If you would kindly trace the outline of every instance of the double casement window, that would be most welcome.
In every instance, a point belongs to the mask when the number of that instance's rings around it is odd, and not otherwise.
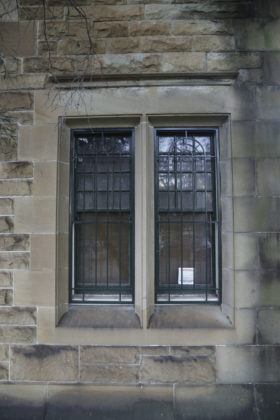
[[[154,260],[155,272],[154,294],[156,303],[219,302],[221,293],[220,280],[220,231],[218,131],[214,129],[198,128],[155,128],[154,136],[154,178],[147,181],[154,184],[154,233],[147,232],[148,241],[155,242]],[[134,162],[137,157],[134,152],[134,129],[100,129],[72,130],[71,143],[70,189],[70,301],[78,303],[134,303],[135,222],[134,207],[141,207],[141,203],[134,200],[135,193]]]

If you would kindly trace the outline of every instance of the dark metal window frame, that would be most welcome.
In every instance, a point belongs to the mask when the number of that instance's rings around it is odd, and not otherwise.
[[[71,129],[70,157],[69,198],[69,285],[69,302],[79,304],[83,303],[90,304],[121,304],[134,303],[135,297],[135,204],[134,200],[135,193],[134,189],[135,181],[135,133],[134,128],[128,127],[114,128],[77,129]],[[129,220],[130,230],[130,257],[129,261],[130,267],[130,283],[129,292],[132,298],[128,301],[122,299],[122,294],[127,291],[125,287],[121,285],[114,289],[114,287],[109,287],[108,294],[119,294],[119,300],[114,300],[110,299],[101,301],[97,300],[85,300],[85,292],[90,293],[90,288],[81,292],[82,300],[77,301],[73,299],[73,291],[76,287],[75,258],[75,254],[77,245],[73,243],[73,233],[75,224],[76,206],[75,198],[76,180],[76,175],[75,168],[77,156],[75,146],[75,139],[79,136],[90,136],[96,133],[123,133],[125,132],[129,132],[131,136],[130,155],[130,201],[130,216]],[[108,209],[103,211],[108,214],[109,210]],[[125,210],[119,209],[119,214]],[[97,213],[98,209],[92,211]],[[94,293],[94,288],[92,288],[92,292]]]
[[[220,181],[219,132],[218,128],[210,127],[163,127],[154,127],[154,149],[155,157],[154,172],[155,180],[154,184],[155,192],[155,304],[191,304],[195,303],[204,304],[221,304],[222,288],[221,274],[222,270],[221,259],[222,254],[221,249],[221,218]],[[158,163],[158,132],[171,132],[173,133],[185,131],[185,137],[191,134],[199,135],[204,134],[212,137],[214,145],[214,164],[213,201],[214,205],[213,214],[213,220],[214,244],[212,252],[213,270],[211,277],[216,286],[217,299],[214,301],[208,298],[208,292],[207,288],[197,288],[190,286],[179,286],[185,295],[195,295],[199,291],[205,293],[205,300],[192,298],[188,300],[187,298],[174,300],[170,298],[171,294],[177,288],[172,289],[169,278],[168,299],[162,302],[159,298],[160,287],[159,262],[159,197],[158,176],[159,172]]]

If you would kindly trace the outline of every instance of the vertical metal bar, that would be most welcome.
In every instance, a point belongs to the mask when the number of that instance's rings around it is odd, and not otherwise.
[[[168,195],[167,193],[168,201],[168,248],[168,302],[170,302],[171,298],[171,284],[170,280],[171,272],[170,261],[171,257],[170,244],[170,169],[169,162],[170,156],[170,152],[168,149]],[[176,146],[175,139],[175,135],[173,138],[173,142],[175,148]],[[173,166],[174,164],[174,157],[173,160]]]
[[[97,184],[97,173],[98,163],[97,146],[98,148],[97,142],[98,138],[93,138],[93,139],[95,143],[95,152],[94,156],[95,164],[94,179],[95,207],[95,290],[97,290],[98,269],[98,194],[97,189],[98,191]]]
[[[123,301],[122,300],[122,249],[122,200],[121,186],[122,170],[122,155],[120,150],[119,155],[119,168],[120,173],[119,178],[119,302]]]
[[[131,161],[130,168],[129,180],[130,200],[130,221],[129,225],[130,245],[131,252],[130,259],[129,285],[131,286],[132,294],[132,301],[135,302],[135,293],[134,276],[135,242],[135,226],[134,222],[135,218],[134,201],[134,178],[135,180],[134,171],[134,150],[135,144],[134,131],[131,130],[130,137],[129,149],[130,153],[130,163]]]
[[[108,291],[109,285],[109,235],[109,158],[110,154],[107,150],[106,155],[106,205],[106,287]],[[104,142],[104,132],[102,132],[102,139]],[[112,138],[111,141],[112,143]]]

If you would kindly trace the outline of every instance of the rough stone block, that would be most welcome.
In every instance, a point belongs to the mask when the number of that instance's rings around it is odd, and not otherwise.
[[[190,35],[195,34],[193,35],[199,34],[203,35],[216,34],[223,34],[232,33],[232,27],[230,23],[223,20],[214,20],[198,19],[194,20],[188,19],[189,20],[179,21],[181,20],[176,21],[176,20],[172,22],[172,27],[173,31],[172,31],[174,35]]]
[[[139,382],[139,366],[115,365],[108,365],[104,366],[98,365],[99,366],[89,365],[81,365],[80,369],[81,381],[84,382],[90,382],[107,384],[120,383],[127,383],[135,384]]]
[[[273,159],[264,159],[258,160],[256,169],[257,187],[258,193],[263,196],[280,196],[280,185],[279,181],[280,177],[280,155],[279,158]]]
[[[125,55],[121,54],[108,54],[104,55],[96,55],[94,62],[94,71],[97,73],[131,73],[152,72],[156,72],[160,71],[161,64],[160,61],[160,56],[157,54],[129,54]]]
[[[30,255],[29,252],[22,253],[18,252],[11,252],[13,253],[5,252],[1,252],[0,255],[0,268],[3,269],[27,269],[29,266],[29,259]]]
[[[4,79],[0,81],[0,88],[4,90],[10,90],[31,89],[41,89],[45,87],[47,80],[47,76],[43,74],[39,74],[35,75],[31,74],[24,74],[22,75],[14,75],[7,77]]]
[[[258,87],[257,90],[256,96],[258,112],[259,119],[273,119],[277,121],[279,118],[279,114],[280,92],[280,86],[265,86],[263,87]]]
[[[165,21],[158,22],[156,21],[143,21],[139,22],[135,21],[136,22],[130,22],[129,25],[129,32],[130,36],[148,36],[169,35],[170,33],[170,23]],[[112,35],[114,36],[125,36],[123,35],[117,35],[117,33]]]
[[[30,110],[33,106],[33,94],[28,92],[0,92],[0,111],[19,110]]]
[[[0,236],[0,251],[25,251],[29,249],[29,235],[25,234],[19,235],[15,235],[11,234],[13,235],[6,235]]]
[[[2,0],[0,4],[0,14],[2,17],[2,21],[5,22],[5,21],[9,22],[13,21],[18,22],[18,18],[17,1],[15,0]]]
[[[34,381],[78,381],[78,347],[65,346],[33,345],[35,346],[11,346],[11,380]]]
[[[28,307],[10,307],[8,308],[0,308],[0,324],[5,324],[26,325],[35,325],[36,323],[36,308]]]
[[[8,345],[5,344],[1,344],[0,347],[0,361],[8,361],[9,357],[9,349]]]
[[[279,72],[280,64],[280,52],[267,52],[265,53],[264,54],[264,82],[268,84],[280,84],[280,76]]]
[[[33,112],[29,112],[27,111],[19,112],[13,111],[11,112],[7,112],[6,115],[11,118],[12,118],[20,125],[33,125]]]
[[[5,362],[0,362],[0,380],[8,380],[9,378],[9,363]]]
[[[115,347],[117,346],[109,347],[105,347],[101,346],[96,347],[90,346],[83,346],[80,350],[80,357],[81,363],[93,364],[98,363],[125,363],[134,364],[139,362],[139,349],[136,347]]]
[[[255,420],[257,416],[254,399],[254,391],[252,386],[248,385],[227,385],[197,386],[193,387],[180,385],[175,387],[175,414],[178,419],[218,419],[225,419],[232,420],[240,418],[241,419]]]
[[[49,54],[56,56],[57,54],[57,43],[58,42],[49,40],[48,42],[44,41],[38,41],[38,56],[49,56]]]
[[[0,178],[29,178],[33,176],[33,167],[31,163],[27,162],[11,162],[7,163],[0,163]]]
[[[115,38],[107,41],[106,50],[109,53],[129,53],[138,52],[139,50],[139,40],[136,38]]]
[[[88,39],[88,35],[86,25],[84,19],[77,20],[64,22],[52,21],[46,21],[45,25],[43,21],[39,23],[38,39],[45,40],[45,30],[49,40],[59,40],[70,37],[82,40]],[[87,21],[90,32],[92,31],[91,24],[89,21]]]
[[[280,310],[277,308],[269,308],[265,309],[260,309],[258,313],[258,344],[280,344],[280,331],[279,327],[280,321]]]
[[[95,39],[98,38],[109,38],[120,37],[124,37],[128,36],[128,23],[126,22],[96,22],[95,24],[94,22],[93,36]],[[135,33],[131,33],[131,30],[130,32],[132,36],[136,36],[139,34]],[[136,21],[135,24],[137,24]]]
[[[152,37],[142,37],[140,44],[140,48],[141,52],[160,52],[183,51],[181,52],[188,51],[192,51],[192,41],[191,37],[163,37],[165,36],[158,37],[154,36]]]
[[[212,35],[203,36],[195,36],[193,40],[193,50],[196,51],[233,51],[235,48],[234,39],[232,36]]]
[[[0,219],[0,232],[3,233],[10,233],[14,231],[14,218],[9,216],[1,216]]]
[[[0,159],[3,161],[8,161],[13,160],[17,158],[17,146],[16,129],[15,131],[15,136],[9,137],[4,138],[6,137],[1,138],[0,147]]]
[[[217,381],[224,383],[233,383],[270,382],[279,382],[280,376],[280,365],[279,361],[280,357],[280,347],[266,346],[216,346]]]
[[[235,230],[238,232],[264,232],[268,231],[275,232],[279,231],[279,212],[280,198],[274,198],[258,197],[260,198],[234,197]]]
[[[215,347],[213,346],[173,346],[171,347],[170,348],[170,355],[177,355],[188,357],[200,357],[204,356],[206,357],[215,356]]]
[[[35,41],[36,27],[35,23],[31,22],[5,22],[1,24],[1,51],[4,56],[12,56],[17,57],[30,56],[35,55]]]
[[[33,420],[41,420],[45,417],[46,411],[47,390],[47,386],[35,385],[30,385],[0,384],[0,397],[1,415],[3,419],[8,420],[16,419],[19,420],[26,420],[27,417]]]
[[[12,286],[13,281],[12,272],[10,272],[0,271],[0,287],[7,287]]]
[[[13,343],[32,344],[36,342],[36,327],[22,326],[21,327],[15,326],[0,326],[0,335],[2,338],[2,342],[7,343]]]
[[[15,57],[5,57],[2,63],[0,63],[0,74],[2,73],[3,75],[6,74],[6,76],[10,76],[8,75],[13,74],[20,72],[20,59],[19,59]],[[2,79],[1,82],[3,81]]]
[[[0,289],[0,305],[11,305],[13,301],[13,290],[11,289]]]
[[[14,209],[14,205],[13,199],[9,198],[0,198],[0,214],[5,215],[13,214]]]
[[[19,10],[19,19],[24,21],[25,20],[29,21],[38,20],[43,20],[44,18],[54,20],[63,19],[64,15],[64,8],[62,7],[47,7],[46,6],[45,11],[43,7],[20,7]]]
[[[268,121],[260,121],[256,123],[255,144],[255,154],[257,158],[262,158],[269,157],[274,158],[280,156],[280,125],[278,122]]]
[[[75,71],[75,59],[70,57],[51,57],[49,61],[48,57],[32,57],[28,58],[24,58],[23,64],[25,73],[40,73],[44,72],[63,73],[70,73]]]
[[[253,159],[234,159],[232,163],[233,163],[233,194],[237,196],[246,195],[255,195],[255,163]]]
[[[182,72],[187,71],[191,72],[196,71],[206,71],[206,57],[205,53],[196,52],[192,52],[180,53],[173,52],[167,53],[161,56],[162,62],[161,70],[165,72]]]
[[[92,44],[91,46],[89,40],[83,40],[65,39],[67,40],[62,40],[58,42],[57,51],[58,51],[58,55],[81,55],[92,54],[93,52],[98,54],[100,53],[104,53],[105,51],[105,44],[104,40],[92,40]]]
[[[44,161],[52,160],[55,161],[57,157],[57,125],[45,125],[43,126],[29,126],[21,127],[19,133],[19,142],[18,151],[19,159],[28,159]]]
[[[86,6],[82,8],[87,17],[96,21],[119,21],[142,20],[143,18],[143,6],[135,5],[130,5],[110,6],[107,5],[103,6]],[[70,13],[70,17],[79,17],[79,13],[73,8],[71,8]]]
[[[221,53],[211,52],[207,54],[207,67],[208,71],[235,71],[244,68],[256,68],[261,67],[262,62],[260,53]]]
[[[3,181],[0,181],[0,195],[5,196],[22,196],[31,195],[32,191],[32,181],[27,180],[29,181],[15,180],[17,181],[11,180],[7,180]]]
[[[148,346],[146,347],[140,347],[139,350],[142,356],[155,356],[168,355],[170,354],[170,350],[169,346]]]
[[[214,358],[205,356],[160,356],[156,357],[143,357],[140,370],[140,381],[144,383],[210,383],[215,381],[215,362]]]

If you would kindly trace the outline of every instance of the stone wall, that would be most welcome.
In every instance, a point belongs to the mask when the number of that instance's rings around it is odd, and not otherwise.
[[[46,418],[54,418],[57,413],[71,412],[71,401],[81,400],[94,413],[112,415],[111,408],[104,403],[112,389],[103,386],[113,385],[120,402],[119,415],[130,415],[136,405],[144,417],[140,402],[168,418],[191,418],[205,418],[205,411],[212,418],[274,418],[279,415],[280,351],[280,238],[279,234],[280,218],[280,130],[279,115],[280,93],[280,4],[278,0],[233,1],[171,0],[82,0],[78,2],[88,19],[87,23],[67,0],[49,0],[45,11],[40,0],[20,0],[18,9],[13,7],[2,18],[0,33],[1,66],[0,95],[0,115],[8,118],[8,132],[2,130],[0,140],[0,404],[12,419],[13,405],[33,407],[34,418],[41,418],[48,408]],[[227,236],[223,237],[223,247],[230,247],[225,263],[230,266],[232,278],[222,292],[224,301],[234,296],[232,328],[199,328],[199,319],[197,328],[150,330],[143,320],[141,330],[106,330],[56,327],[57,296],[61,294],[62,272],[57,277],[57,233],[59,224],[56,211],[57,196],[58,139],[61,134],[60,119],[69,117],[144,114],[227,114],[230,127],[231,149],[225,157],[233,176],[222,180],[222,188],[228,191],[227,179],[232,181],[232,193],[223,203],[223,217],[233,220],[233,250],[227,243]],[[112,74],[123,74],[123,84],[128,74],[138,74],[137,87],[142,83],[140,75],[184,74],[181,88],[177,83],[167,91],[165,87],[119,88],[104,87]],[[60,84],[59,77],[66,75],[79,81],[84,79],[83,92],[68,105],[70,85]],[[102,86],[90,84],[87,74],[109,76]],[[161,111],[168,96],[173,96],[172,110]],[[213,82],[212,76],[223,78],[234,71],[230,82]],[[96,397],[96,407],[88,399],[93,392]],[[145,111],[146,96],[152,99]],[[85,98],[85,109],[80,102],[80,97]],[[91,54],[88,32],[93,44]],[[131,395],[131,401],[125,400],[124,395]],[[146,121],[141,127],[149,128]]]

